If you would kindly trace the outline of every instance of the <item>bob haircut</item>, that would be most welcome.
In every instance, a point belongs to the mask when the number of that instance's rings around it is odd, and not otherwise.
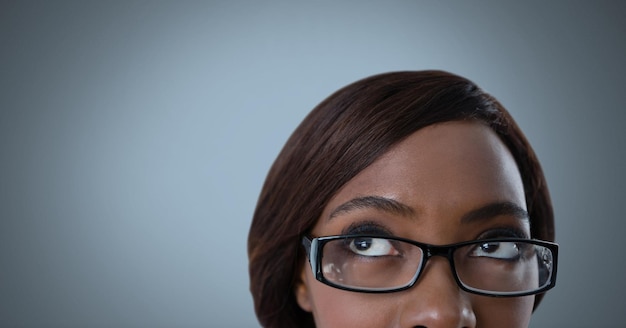
[[[341,187],[394,145],[423,127],[446,121],[478,121],[494,130],[514,157],[522,178],[530,221],[532,238],[554,241],[553,211],[544,175],[534,152],[523,134],[508,112],[497,100],[463,77],[441,71],[407,71],[386,73],[365,78],[340,89],[319,104],[304,120],[293,133],[271,167],[259,197],[248,237],[250,288],[254,300],[256,315],[264,327],[315,327],[312,315],[298,307],[293,288],[299,279],[305,255],[300,245],[301,237],[318,221],[324,208]],[[535,309],[542,298],[541,294],[535,296]]]

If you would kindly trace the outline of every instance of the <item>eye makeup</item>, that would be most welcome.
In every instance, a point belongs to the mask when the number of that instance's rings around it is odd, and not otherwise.
[[[497,227],[493,227],[481,233],[476,239],[477,240],[483,239],[498,238],[517,238],[530,239],[530,237],[526,231],[520,228],[511,226],[499,226]]]
[[[378,222],[370,220],[365,221],[357,221],[352,223],[343,229],[341,233],[345,235],[358,234],[379,235],[388,237],[395,236],[390,230],[390,229]]]

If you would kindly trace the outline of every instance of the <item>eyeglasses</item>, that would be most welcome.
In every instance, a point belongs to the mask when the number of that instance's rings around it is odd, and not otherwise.
[[[456,282],[461,289],[474,294],[501,297],[523,296],[541,293],[554,287],[556,281],[558,244],[537,240],[514,238],[504,238],[477,240],[442,246],[431,245],[396,237],[383,237],[375,235],[340,235],[314,238],[303,237],[302,243],[306,250],[313,273],[316,279],[325,284],[337,288],[357,292],[380,293],[400,291],[412,287],[419,278],[429,259],[434,256],[442,256],[448,259]]]

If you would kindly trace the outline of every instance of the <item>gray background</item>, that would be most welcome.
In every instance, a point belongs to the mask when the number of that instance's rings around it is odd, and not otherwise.
[[[469,1],[447,2],[386,1],[300,2],[57,2],[1,1],[0,6],[0,326],[183,327],[257,327],[248,290],[246,240],[251,217],[266,171],[291,132],[311,108],[336,89],[361,77],[392,70],[443,69],[469,77],[500,99],[516,118],[538,152],[550,185],[556,214],[557,238],[562,247],[558,287],[549,293],[532,320],[532,327],[616,327],[626,321],[623,299],[626,290],[625,221],[622,201],[626,191],[624,168],[626,46],[623,2],[529,2]]]

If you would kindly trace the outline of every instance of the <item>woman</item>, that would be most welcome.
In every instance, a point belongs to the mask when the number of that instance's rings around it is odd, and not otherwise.
[[[549,242],[554,240],[553,214],[546,182],[534,152],[509,114],[495,99],[464,78],[440,71],[386,73],[360,80],[339,90],[316,107],[293,133],[271,168],[257,204],[248,239],[249,269],[256,314],[264,327],[527,327],[532,313],[546,291],[554,286],[556,275],[557,245]]]

